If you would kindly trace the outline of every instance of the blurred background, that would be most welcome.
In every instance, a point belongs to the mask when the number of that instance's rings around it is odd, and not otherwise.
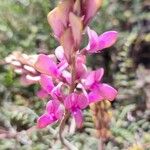
[[[99,110],[97,111],[100,113],[93,117],[92,108],[88,108],[84,113],[85,117],[85,122],[82,130],[78,130],[74,133],[70,132],[66,138],[69,141],[81,150],[94,150],[98,149],[98,144],[100,139],[98,135],[104,138],[105,148],[107,150],[150,150],[150,32],[150,2],[147,0],[104,0],[103,5],[95,18],[90,25],[92,29],[96,30],[99,34],[112,29],[119,32],[119,37],[117,43],[112,47],[99,54],[93,56],[89,56],[87,64],[92,68],[105,67],[105,77],[104,81],[110,83],[119,90],[119,94],[116,100],[110,105],[108,102],[105,106],[101,103],[97,104]],[[52,34],[51,30],[47,22],[47,13],[54,8],[57,2],[56,0],[0,0],[0,150],[45,150],[50,149],[55,150],[62,149],[62,145],[56,136],[57,128],[55,125],[43,130],[33,131],[29,129],[36,124],[37,117],[42,113],[46,102],[38,99],[36,93],[39,88],[38,85],[33,85],[26,87],[21,86],[19,82],[19,76],[13,71],[12,67],[5,63],[4,58],[6,57],[14,51],[18,51],[22,53],[30,54],[47,53],[45,54],[53,53],[53,51],[58,45]],[[83,46],[87,45],[87,36],[83,42]],[[99,121],[99,127],[95,128],[94,123]],[[107,127],[109,120],[111,120],[109,127]],[[103,113],[98,111],[103,111]]]

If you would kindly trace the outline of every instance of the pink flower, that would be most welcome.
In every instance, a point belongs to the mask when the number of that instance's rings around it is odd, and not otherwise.
[[[117,94],[118,93],[116,89],[115,89],[109,85],[104,83],[100,84],[99,85],[99,86],[91,91],[89,94],[89,99],[90,103],[91,103],[103,100],[107,100],[112,101],[116,98]]]
[[[94,30],[91,30],[88,26],[87,31],[89,39],[89,42],[86,48],[87,52],[92,53],[96,53],[106,48],[110,47],[116,42],[118,35],[119,34],[115,31],[109,31],[105,32],[99,36],[97,34]]]
[[[105,83],[101,83],[101,79],[102,79],[104,73],[104,69],[102,68],[99,69],[95,71],[91,71],[90,74],[89,72],[86,78],[82,80],[84,87],[88,90],[90,90],[89,95],[88,93],[89,97],[89,102],[91,103],[103,100],[108,100],[112,101],[116,98],[117,94],[117,90],[112,87],[109,85]]]
[[[64,104],[65,108],[69,110],[72,114],[75,119],[76,123],[78,128],[82,127],[83,121],[83,117],[82,112],[81,110],[87,107],[89,103],[88,100],[88,98],[83,94],[71,93],[73,94],[68,95],[64,101]]]
[[[37,127],[39,128],[43,128],[49,125],[50,124],[51,124],[61,119],[64,113],[64,111],[62,107],[59,102],[60,101],[55,100],[51,100],[47,103],[46,107],[46,111],[43,115],[38,118],[37,123]]]

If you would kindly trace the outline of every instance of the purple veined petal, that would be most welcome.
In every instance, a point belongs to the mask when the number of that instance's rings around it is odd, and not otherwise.
[[[54,85],[52,81],[52,78],[49,76],[42,74],[41,73],[40,80],[41,81],[39,81],[42,88],[48,93],[50,93],[54,87]]]
[[[106,32],[105,32],[99,36],[98,41],[99,39],[99,50],[101,50],[105,48],[111,47],[116,41],[118,36],[118,32],[114,31],[108,31]]]
[[[60,105],[60,102],[57,100],[51,100],[47,103],[46,108],[47,113],[51,114],[55,114],[55,113],[58,109]]]
[[[44,99],[48,97],[48,93],[43,89],[42,89],[37,92],[37,96],[41,99]]]
[[[79,94],[77,101],[76,99],[77,104],[80,109],[83,109],[87,107],[89,103],[88,97],[87,97],[83,94]]]
[[[113,101],[116,97],[118,92],[116,92],[118,91],[109,85],[104,83],[102,84],[100,84],[99,89],[100,94],[103,98],[104,99],[111,101]]]
[[[63,60],[65,56],[64,55],[64,50],[62,46],[58,46],[55,50],[55,54],[58,60],[61,61]]]
[[[58,119],[61,119],[63,117],[64,113],[64,109],[62,105],[60,105],[55,113],[55,117]]]
[[[44,128],[55,121],[53,118],[54,117],[50,117],[52,116],[48,114],[44,114],[38,118],[37,123],[37,127],[40,128]]]
[[[81,110],[79,109],[77,110],[72,113],[74,117],[77,127],[80,128],[83,126],[83,115]]]
[[[49,57],[47,55],[41,54],[40,54],[35,64],[35,69],[41,73],[49,75],[58,76],[58,71],[56,63]]]
[[[64,69],[65,70],[68,66],[68,62],[66,60],[62,60],[58,65],[59,68],[58,71],[60,75]]]
[[[64,97],[63,92],[61,89],[63,84],[63,82],[61,82],[56,86],[54,87],[50,94],[51,94],[52,98],[55,99],[63,98]]]
[[[78,98],[78,94],[74,93],[72,93],[66,97],[64,101],[64,104],[65,108],[69,109],[73,109],[72,108],[77,106],[77,102],[76,104]]]
[[[94,103],[100,101],[104,99],[100,94],[101,93],[97,90],[93,90],[93,91],[89,93],[88,98],[89,96],[89,103]]]

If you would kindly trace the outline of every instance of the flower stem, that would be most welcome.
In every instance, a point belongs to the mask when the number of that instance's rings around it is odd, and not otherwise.
[[[59,132],[59,136],[61,143],[69,149],[72,150],[77,148],[72,148],[74,147],[70,146],[71,144],[67,142],[66,141],[63,136],[62,133],[64,129],[66,122],[68,119],[70,115],[70,112],[67,110],[65,110],[65,115],[60,124]],[[70,64],[71,68],[71,78],[72,76],[71,80],[72,79],[70,87],[69,93],[72,93],[74,90],[76,86],[75,79],[76,81],[76,54],[74,51],[73,54],[71,57],[71,66]]]

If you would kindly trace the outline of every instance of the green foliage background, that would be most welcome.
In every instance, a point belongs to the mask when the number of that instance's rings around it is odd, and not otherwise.
[[[106,143],[106,150],[121,150],[119,149],[141,150],[150,149],[150,97],[149,93],[150,89],[150,51],[149,47],[150,37],[149,33],[150,29],[149,25],[150,15],[149,11],[150,7],[148,0],[104,0],[103,5],[98,14],[94,19],[90,26],[99,33],[112,29],[119,31],[119,38],[115,46],[100,54],[88,57],[88,65],[93,68],[96,68],[100,66],[105,68],[105,81],[111,83],[119,89],[119,95],[117,99],[112,105],[113,109],[112,110],[113,113],[112,120],[110,127],[112,132],[113,138]],[[18,76],[7,66],[3,62],[4,58],[13,51],[17,50],[29,54],[40,53],[42,49],[45,53],[51,53],[58,44],[53,37],[51,30],[47,22],[47,13],[56,6],[57,1],[51,0],[0,0],[0,83],[0,130],[4,129],[12,133],[16,132],[20,132],[19,136],[7,139],[7,138],[0,139],[0,150],[21,150],[28,149],[35,150],[62,149],[61,143],[54,138],[58,127],[50,128],[40,131],[35,131],[31,134],[28,134],[27,129],[35,125],[37,116],[42,113],[45,102],[38,100],[36,92],[39,86],[21,87],[18,81]],[[85,125],[83,131],[79,131],[74,135],[68,135],[67,139],[82,150],[93,149],[91,150],[97,149],[98,141],[92,134],[94,128],[90,111],[88,109],[85,113]],[[83,42],[83,46],[87,44],[86,36]]]

